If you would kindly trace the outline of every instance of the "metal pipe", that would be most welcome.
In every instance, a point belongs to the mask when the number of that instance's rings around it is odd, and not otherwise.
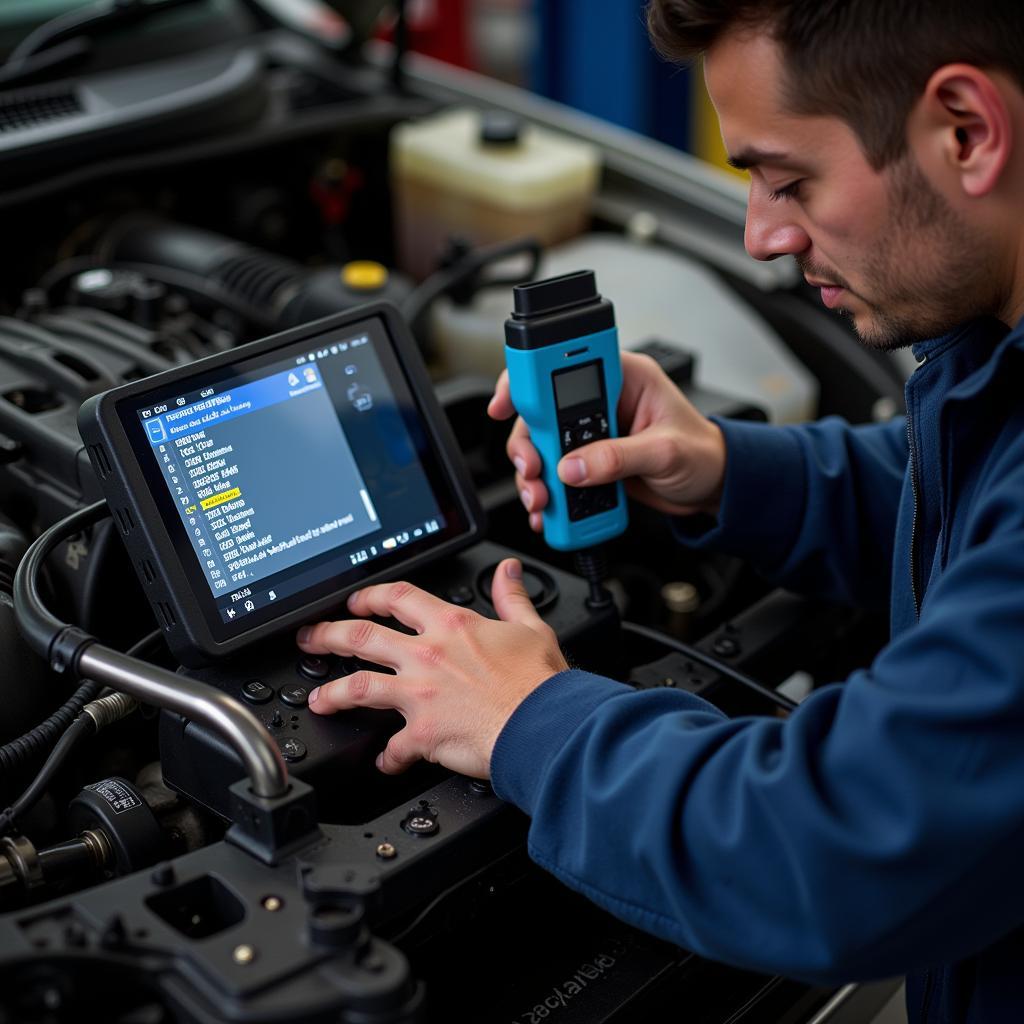
[[[209,728],[221,737],[241,759],[255,795],[267,798],[282,797],[288,790],[288,775],[284,760],[273,739],[259,720],[242,705],[212,686],[146,663],[98,644],[92,644],[83,651],[77,664],[79,674],[130,695],[143,702],[176,712]]]

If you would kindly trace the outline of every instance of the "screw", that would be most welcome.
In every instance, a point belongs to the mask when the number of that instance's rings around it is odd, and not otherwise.
[[[156,866],[151,875],[151,881],[156,885],[163,887],[167,887],[174,883],[175,879],[175,870],[172,864],[165,862]]]
[[[283,901],[279,897],[272,895],[267,895],[262,901],[262,905],[264,909],[270,912],[275,912],[281,909],[283,905]]]
[[[739,654],[741,649],[739,643],[731,637],[722,636],[713,643],[712,652],[720,657],[733,657]]]
[[[386,841],[379,844],[376,849],[376,854],[379,858],[387,860],[394,859],[397,855],[397,849],[389,842]]]
[[[239,944],[233,951],[232,957],[235,963],[241,965],[247,965],[252,963],[256,955],[255,949],[251,946],[247,944]]]
[[[438,826],[435,818],[424,815],[417,815],[409,818],[405,824],[406,830],[414,834],[421,835],[431,835],[438,831]]]

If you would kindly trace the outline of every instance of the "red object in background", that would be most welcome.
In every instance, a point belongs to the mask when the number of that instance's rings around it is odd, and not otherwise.
[[[407,0],[410,48],[420,53],[469,69],[475,69],[469,42],[469,0]],[[382,38],[391,39],[393,32],[391,28],[381,33]]]

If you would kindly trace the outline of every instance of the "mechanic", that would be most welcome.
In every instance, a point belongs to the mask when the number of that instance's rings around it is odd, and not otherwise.
[[[680,541],[742,555],[778,584],[828,599],[891,608],[891,641],[868,668],[812,693],[788,719],[729,719],[693,695],[671,690],[640,691],[569,668],[525,594],[515,560],[499,565],[492,593],[502,621],[488,621],[403,583],[367,588],[348,601],[354,619],[303,629],[299,644],[310,653],[357,654],[395,669],[398,675],[360,673],[328,683],[310,698],[317,713],[361,706],[398,709],[408,721],[377,760],[382,772],[399,772],[421,757],[493,781],[496,792],[532,816],[528,848],[536,862],[627,921],[704,955],[748,968],[833,983],[907,973],[911,1021],[990,1022],[1024,1020],[1024,329],[1024,6],[1008,0],[652,0],[648,22],[659,50],[678,60],[701,56],[731,162],[751,172],[745,246],[759,260],[792,255],[827,306],[847,313],[865,345],[887,351],[911,344],[919,365],[906,386],[907,419],[853,428],[835,419],[793,428],[704,420],[650,360],[625,354],[620,420],[627,435],[572,452],[557,467],[564,483],[587,486],[624,478],[633,497],[673,516]],[[507,444],[533,528],[546,501],[537,453],[520,421]],[[498,420],[514,415],[504,378],[489,408]],[[359,617],[393,616],[417,632],[405,636]]]

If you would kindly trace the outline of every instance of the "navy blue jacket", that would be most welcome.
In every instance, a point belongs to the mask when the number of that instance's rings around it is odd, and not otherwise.
[[[706,956],[748,968],[830,983],[907,973],[911,1021],[981,1024],[1024,1021],[1024,330],[984,320],[914,349],[921,364],[906,386],[908,416],[890,424],[853,428],[837,420],[784,428],[726,422],[727,471],[716,528],[691,541],[744,556],[778,584],[843,602],[891,607],[892,640],[868,669],[814,692],[789,719],[727,719],[701,699],[672,689],[638,692],[585,672],[567,671],[547,681],[521,704],[499,737],[491,763],[496,791],[531,815],[530,852],[537,863],[625,920]]]

